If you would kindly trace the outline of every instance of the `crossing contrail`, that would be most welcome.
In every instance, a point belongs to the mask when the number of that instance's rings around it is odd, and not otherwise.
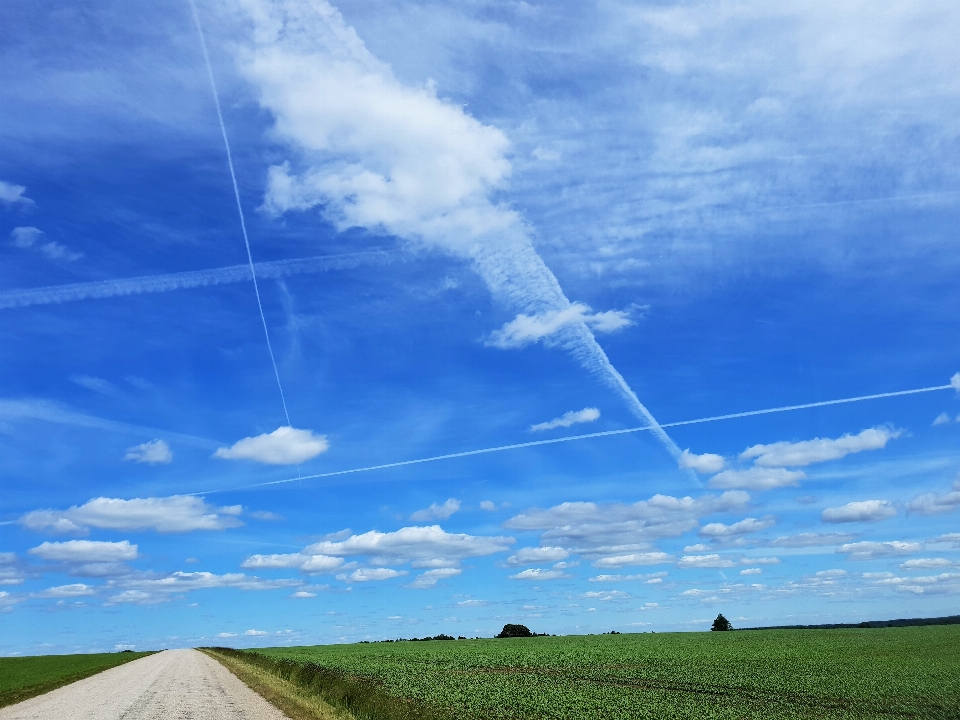
[[[253,259],[235,172],[230,145],[223,118],[220,101],[200,19],[194,0],[189,0],[198,34],[224,145],[244,242],[257,303],[265,335],[266,343],[278,388],[287,426],[292,427],[276,360],[263,308]]]
[[[0,292],[0,310],[41,305],[57,304],[92,299],[101,299],[148,293],[160,293],[186,289],[250,281],[253,276],[248,263],[218,268],[44,287]],[[257,278],[276,278],[346,269],[371,264],[386,264],[400,255],[381,250],[254,263]]]
[[[641,432],[656,432],[653,426],[648,426],[611,430],[550,439],[546,439],[466,451],[350,469],[307,475],[297,478],[291,478],[253,484],[231,489],[192,493],[192,495],[203,495],[218,492],[229,492],[291,483],[304,480],[325,478],[466,457],[518,449]],[[954,389],[960,384],[959,378],[958,385],[951,384],[853,397],[726,414],[659,424],[660,428],[677,427],[704,423],[835,405]]]

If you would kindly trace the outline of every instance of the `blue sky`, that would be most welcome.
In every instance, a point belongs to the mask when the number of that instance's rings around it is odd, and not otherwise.
[[[956,231],[960,217],[960,11],[954,3],[504,3],[199,1],[197,7],[232,156],[231,172],[196,24],[188,1],[140,7],[104,0],[82,5],[5,2],[0,135],[0,653],[11,654],[228,644],[243,646],[337,642],[438,634],[491,636],[507,621],[552,633],[704,629],[719,611],[740,626],[951,615],[960,589],[960,387]],[[908,390],[923,392],[691,424],[681,421]],[[373,466],[631,428],[642,430],[368,470]],[[253,283],[230,172],[235,174],[263,315]]]

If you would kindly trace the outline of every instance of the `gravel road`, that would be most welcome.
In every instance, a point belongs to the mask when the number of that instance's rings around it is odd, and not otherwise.
[[[15,705],[0,709],[0,720],[288,720],[287,716],[271,705],[213,659],[195,650],[170,650],[136,660]]]

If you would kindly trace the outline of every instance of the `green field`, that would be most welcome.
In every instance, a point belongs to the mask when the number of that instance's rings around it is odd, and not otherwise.
[[[380,643],[267,649],[256,652],[271,658],[318,666],[375,683],[392,695],[416,700],[459,718],[566,718],[570,719],[683,718],[960,718],[960,625],[878,629],[796,630],[608,635],[515,639]]]
[[[147,652],[123,652],[115,653],[13,657],[0,658],[0,707],[12,704],[46,692],[132,660],[151,654]]]

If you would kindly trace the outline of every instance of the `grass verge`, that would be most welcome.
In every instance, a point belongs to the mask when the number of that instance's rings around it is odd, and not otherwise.
[[[15,704],[136,659],[152,654],[151,652],[123,652],[115,653],[39,656],[0,658],[0,707]]]
[[[295,720],[450,720],[455,716],[442,710],[390,694],[375,682],[310,663],[272,659],[255,652],[237,650],[226,648],[198,648],[218,661],[255,691]]]

